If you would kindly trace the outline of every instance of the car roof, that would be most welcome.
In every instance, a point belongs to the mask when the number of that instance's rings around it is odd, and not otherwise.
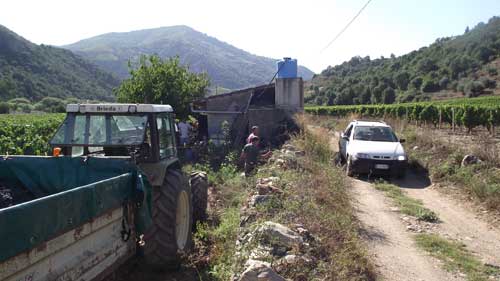
[[[355,126],[368,126],[385,127],[391,127],[385,123],[386,122],[378,121],[359,121],[355,120],[351,122]]]
[[[173,112],[173,108],[169,105],[155,104],[136,104],[114,103],[108,103],[104,104],[68,104],[66,108],[66,112],[95,113],[133,113],[137,112],[144,113],[154,113],[169,112]]]

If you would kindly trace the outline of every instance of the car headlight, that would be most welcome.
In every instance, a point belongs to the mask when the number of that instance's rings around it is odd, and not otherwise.
[[[370,155],[365,153],[356,153],[355,156],[355,158],[360,159],[369,159],[370,157]]]
[[[406,156],[405,155],[401,155],[397,157],[397,160],[402,161],[406,160]]]

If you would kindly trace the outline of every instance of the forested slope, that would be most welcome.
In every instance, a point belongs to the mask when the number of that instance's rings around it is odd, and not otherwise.
[[[404,102],[425,100],[437,96],[436,93],[445,91],[459,93],[471,97],[490,92],[495,92],[500,63],[497,59],[500,57],[500,17],[492,17],[487,24],[481,23],[472,29],[467,28],[463,35],[443,38],[439,38],[431,45],[398,57],[392,55],[388,58],[353,57],[351,60],[339,65],[325,69],[321,74],[314,77],[308,89],[306,103],[320,105],[337,105]]]

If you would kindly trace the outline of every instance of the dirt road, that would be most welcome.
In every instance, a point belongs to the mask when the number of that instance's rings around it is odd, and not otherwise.
[[[403,180],[395,180],[394,183],[404,189],[409,196],[420,200],[425,204],[423,205],[437,213],[441,221],[440,225],[435,230],[445,237],[454,239],[459,241],[466,245],[468,250],[475,254],[483,263],[500,266],[500,230],[490,225],[486,222],[478,218],[476,214],[470,209],[453,199],[448,197],[436,190],[435,186],[431,185],[429,181],[422,177],[414,173],[408,173],[407,177]]]
[[[356,199],[357,214],[364,227],[362,235],[368,245],[368,248],[383,280],[461,280],[461,279],[441,269],[439,262],[433,258],[428,256],[416,247],[410,233],[406,231],[406,228],[399,218],[398,213],[391,211],[390,203],[383,193],[378,191],[368,182],[352,179],[353,193]]]
[[[362,234],[368,244],[368,248],[379,271],[384,280],[462,280],[462,276],[444,271],[441,267],[439,261],[429,256],[421,250],[416,248],[411,232],[407,231],[405,225],[400,218],[400,214],[394,210],[392,202],[381,192],[375,189],[371,182],[357,179],[352,179],[353,194],[358,216],[364,227]],[[393,182],[403,188],[410,197],[420,199],[426,207],[438,213],[441,221],[434,230],[443,236],[461,241],[466,245],[467,249],[477,255],[479,259],[486,263],[498,266],[500,262],[500,231],[477,218],[470,210],[466,209],[451,198],[447,198],[433,188],[428,178],[410,172],[407,178]],[[338,134],[331,136],[331,147],[333,151],[338,151]]]

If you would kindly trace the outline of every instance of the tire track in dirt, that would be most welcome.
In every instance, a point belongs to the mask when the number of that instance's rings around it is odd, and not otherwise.
[[[397,212],[391,211],[390,204],[384,194],[376,190],[370,183],[353,179],[352,182],[353,192],[356,202],[357,215],[363,225],[362,236],[368,245],[368,249],[383,280],[461,280],[461,278],[443,270],[439,262],[435,259],[427,255],[416,247],[415,243],[411,235],[401,221]]]
[[[437,213],[441,221],[438,228],[436,228],[436,232],[447,238],[450,238],[461,242],[484,263],[496,266],[500,266],[500,230],[477,218],[476,214],[455,200],[436,190],[424,176],[419,175],[410,172],[404,180],[394,180],[393,183],[403,188],[407,195],[413,198],[421,200],[425,206]]]

